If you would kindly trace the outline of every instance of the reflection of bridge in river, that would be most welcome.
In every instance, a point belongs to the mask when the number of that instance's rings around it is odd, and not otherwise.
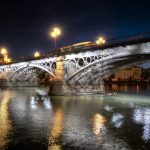
[[[145,35],[129,38],[111,41],[108,41],[108,44],[103,46],[98,46],[96,45],[88,47],[81,48],[74,51],[68,52],[63,52],[57,51],[50,53],[45,54],[39,59],[32,60],[34,59],[32,57],[27,59],[21,59],[11,64],[5,65],[0,66],[0,77],[3,84],[5,80],[13,85],[17,83],[32,84],[36,82],[38,77],[41,73],[45,72],[49,73],[53,82],[50,91],[51,94],[59,95],[66,94],[76,94],[99,93],[104,91],[104,83],[103,79],[111,75],[117,71],[128,67],[134,65],[149,61],[150,59],[150,38],[149,34],[145,34]]]

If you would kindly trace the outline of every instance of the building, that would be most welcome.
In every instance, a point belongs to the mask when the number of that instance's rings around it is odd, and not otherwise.
[[[122,70],[118,72],[112,76],[111,76],[110,80],[115,81],[141,81],[142,77],[142,68],[140,67],[134,67],[136,66],[132,67]]]

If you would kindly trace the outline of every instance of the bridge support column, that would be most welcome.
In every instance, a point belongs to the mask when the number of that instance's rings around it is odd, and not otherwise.
[[[67,62],[61,59],[61,58],[58,58],[57,62],[56,60],[56,78],[54,82],[54,84],[53,82],[50,86],[49,93],[49,95],[65,95],[70,94],[70,91],[68,86],[65,81],[67,80],[65,80],[67,77]]]
[[[68,63],[62,59],[58,59],[56,62],[56,78],[53,84],[50,85],[49,94],[50,95],[79,95],[96,94],[101,94],[105,93],[104,84],[104,80],[102,79],[98,82],[95,84],[86,84],[80,85],[73,83],[68,85],[66,82],[67,79],[69,75],[68,70],[71,68],[68,68]]]

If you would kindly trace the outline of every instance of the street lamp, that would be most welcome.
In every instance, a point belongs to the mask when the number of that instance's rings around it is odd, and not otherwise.
[[[7,53],[7,49],[6,48],[2,48],[1,50],[1,54],[4,55],[8,54]]]
[[[34,55],[35,59],[36,58],[40,57],[40,53],[39,52],[35,52]]]
[[[56,50],[56,46],[57,42],[56,44],[57,40],[57,37],[61,34],[61,30],[60,29],[55,27],[51,33],[51,37],[53,37],[55,42],[55,48]]]
[[[103,37],[99,37],[97,41],[96,42],[97,45],[101,45],[100,46],[105,44],[106,42],[104,38]],[[100,92],[104,93],[102,92],[106,91],[104,89],[104,80],[102,78],[100,81]],[[101,57],[102,59],[103,56],[103,52],[102,50]],[[101,67],[102,73],[103,71],[103,67]],[[102,63],[103,64],[103,60]],[[104,65],[102,65],[102,66],[103,66]]]
[[[0,51],[3,56],[3,62],[6,63],[8,59],[8,52],[6,48],[2,48],[1,51]]]
[[[96,44],[101,45],[105,44],[106,42],[104,38],[103,37],[99,37],[97,41],[96,39]]]

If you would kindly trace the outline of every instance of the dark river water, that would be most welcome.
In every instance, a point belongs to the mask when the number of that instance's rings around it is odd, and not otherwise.
[[[23,150],[21,149],[32,150],[126,150],[130,149],[141,150],[146,150],[150,149],[150,86],[123,86],[111,85],[106,87],[107,90],[114,90],[113,94],[104,95],[72,96],[55,96],[42,98],[37,95],[37,91],[43,93],[39,90],[45,91],[49,89],[46,88],[6,88],[0,89],[0,149],[6,149]]]

